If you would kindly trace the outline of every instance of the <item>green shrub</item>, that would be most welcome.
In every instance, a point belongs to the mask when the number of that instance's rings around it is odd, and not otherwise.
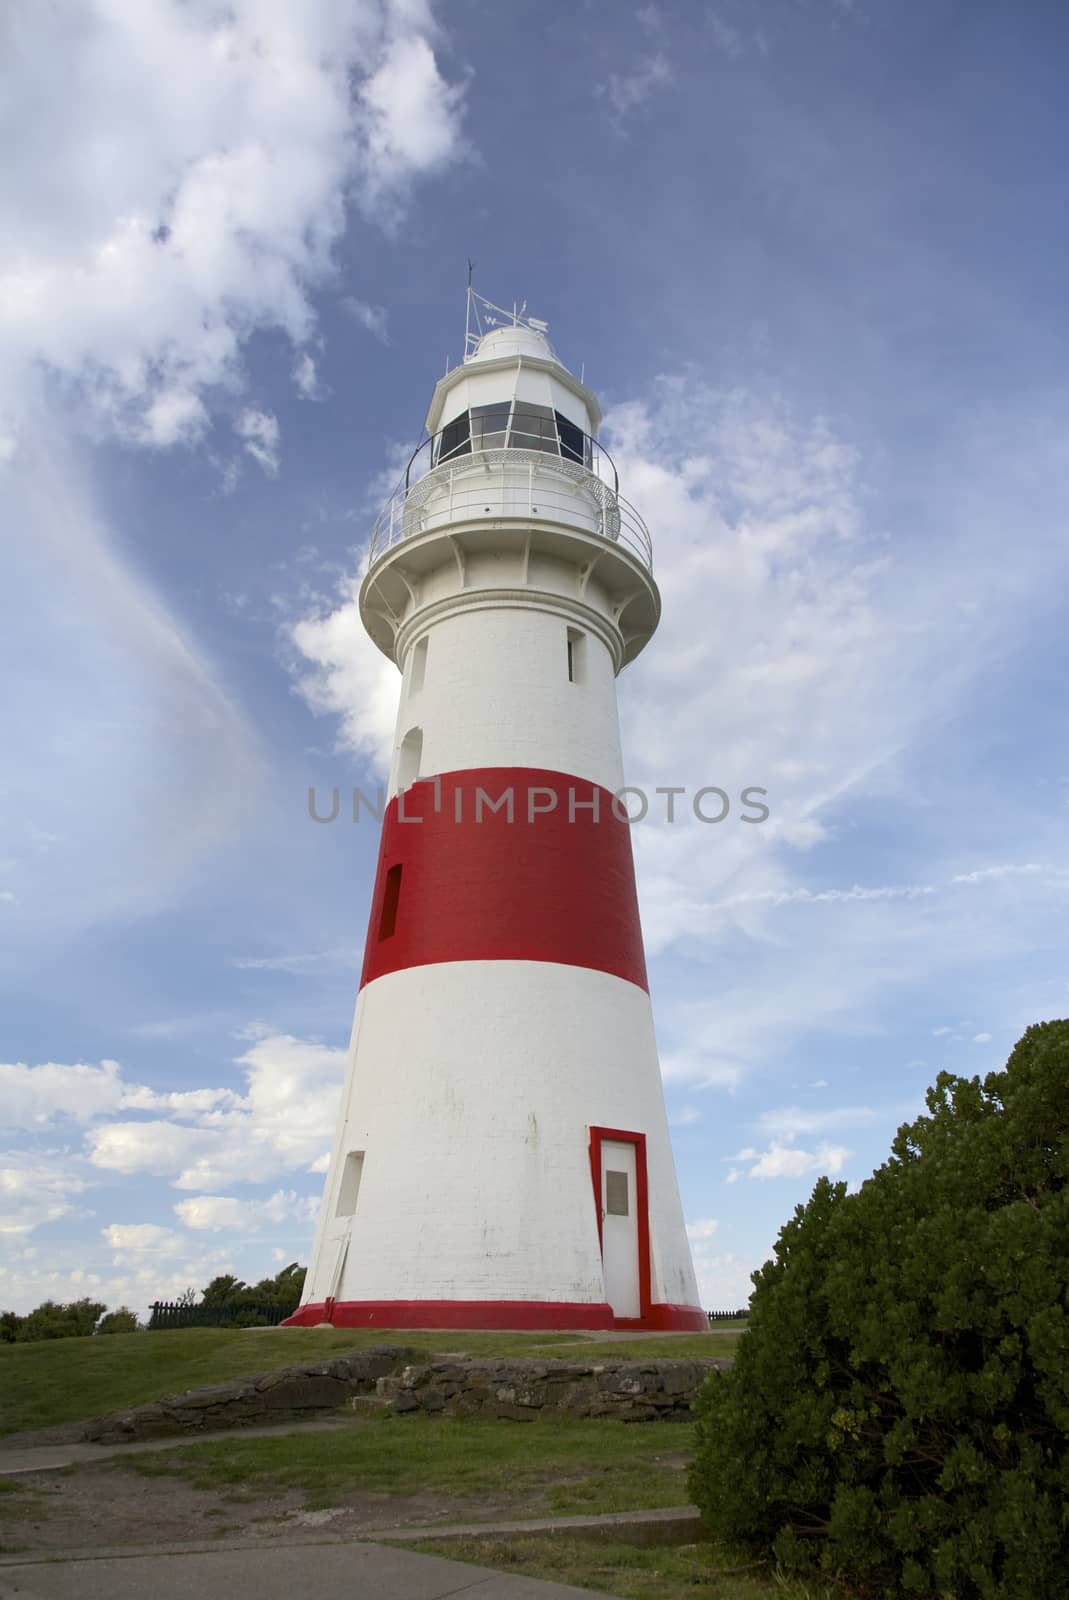
[[[1069,1021],[1029,1027],[1003,1071],[969,1081],[943,1072],[927,1096],[928,1114],[899,1130],[890,1159],[854,1195],[823,1177],[780,1234],[773,1259],[755,1274],[748,1329],[731,1372],[713,1376],[698,1402],[698,1446],[690,1477],[690,1491],[716,1535],[778,1559],[788,1572],[838,1574],[863,1595],[936,1600],[1067,1600],[1069,1589]]]
[[[122,1334],[140,1331],[141,1325],[135,1313],[127,1307],[123,1306],[114,1311],[107,1313],[102,1317],[95,1330],[97,1335]]]
[[[99,1319],[106,1310],[104,1303],[93,1301],[87,1297],[70,1303],[60,1303],[48,1300],[17,1321],[14,1327],[14,1342],[26,1342],[73,1337],[86,1337],[92,1335]]]

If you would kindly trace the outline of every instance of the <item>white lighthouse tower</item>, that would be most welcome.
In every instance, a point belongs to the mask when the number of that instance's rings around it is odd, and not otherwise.
[[[616,795],[624,786],[614,680],[654,634],[660,607],[646,525],[621,496],[610,459],[593,440],[601,415],[594,395],[557,360],[538,320],[501,312],[470,291],[466,358],[437,383],[426,420],[428,437],[376,525],[359,605],[367,633],[403,672],[390,786],[345,1087],[304,1299],[291,1323],[389,1327],[704,1329],[669,1140],[645,968],[628,823]]]

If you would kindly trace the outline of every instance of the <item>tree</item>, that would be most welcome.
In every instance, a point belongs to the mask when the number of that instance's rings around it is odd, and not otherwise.
[[[284,1268],[273,1278],[265,1278],[256,1285],[253,1293],[259,1298],[273,1302],[290,1310],[296,1309],[302,1292],[307,1269],[294,1262]]]
[[[109,1312],[102,1317],[95,1330],[97,1335],[130,1333],[139,1331],[141,1326],[135,1313],[128,1308],[124,1306],[114,1311]]]
[[[16,1342],[25,1342],[91,1335],[106,1307],[103,1303],[85,1298],[65,1304],[47,1300],[21,1320],[15,1331]]]
[[[927,1096],[928,1114],[899,1129],[889,1160],[854,1195],[823,1177],[780,1234],[773,1259],[755,1274],[748,1329],[732,1371],[710,1379],[698,1403],[698,1443],[689,1486],[708,1523],[720,1536],[775,1556],[788,1571],[838,1573],[863,1595],[941,1600],[1066,1600],[1069,1595],[1069,1447],[1069,1021],[1029,1027],[1003,1071],[968,1080],[942,1072]]]
[[[231,1274],[224,1274],[216,1277],[202,1290],[201,1304],[214,1306],[234,1303],[248,1292],[248,1286],[241,1280]]]

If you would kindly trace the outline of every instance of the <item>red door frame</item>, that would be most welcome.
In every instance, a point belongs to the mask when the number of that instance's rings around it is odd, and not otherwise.
[[[646,1136],[642,1133],[591,1125],[590,1130],[590,1156],[599,1243],[603,1254],[602,1145],[604,1141],[629,1143],[635,1146],[636,1176],[636,1205],[638,1229],[638,1249],[640,1316],[636,1319],[614,1317],[614,1326],[623,1329],[648,1327],[651,1310],[651,1272]]]

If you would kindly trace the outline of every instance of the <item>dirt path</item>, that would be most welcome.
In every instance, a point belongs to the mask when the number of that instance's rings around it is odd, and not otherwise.
[[[398,1494],[354,1488],[339,1494],[330,1508],[307,1511],[304,1490],[238,1485],[225,1488],[197,1488],[181,1476],[144,1474],[122,1466],[122,1457],[175,1446],[174,1440],[118,1448],[80,1446],[106,1457],[4,1477],[0,1460],[0,1557],[155,1547],[192,1541],[240,1539],[254,1544],[350,1541],[374,1531],[463,1523],[481,1523],[555,1515],[548,1493],[561,1482],[558,1475],[547,1471],[545,1487],[511,1490],[506,1480],[495,1495],[452,1495],[441,1491]],[[334,1419],[330,1422],[255,1431],[289,1434],[353,1425]],[[661,1455],[662,1463],[682,1473],[689,1460],[689,1451]],[[17,1462],[19,1451],[6,1452],[6,1462]]]
[[[40,1472],[4,1481],[0,1502],[0,1555],[110,1549],[219,1538],[289,1543],[304,1530],[319,1543],[325,1539],[351,1540],[368,1531],[447,1522],[484,1521],[549,1512],[543,1495],[462,1497],[430,1493],[402,1496],[355,1489],[339,1497],[335,1507],[305,1512],[302,1490],[197,1489],[179,1477],[146,1477],[110,1462]]]

